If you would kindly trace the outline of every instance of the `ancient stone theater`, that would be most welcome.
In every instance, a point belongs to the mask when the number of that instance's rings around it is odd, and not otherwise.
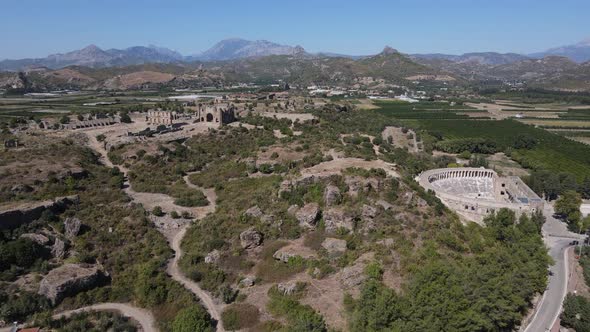
[[[535,193],[517,176],[500,177],[494,170],[480,168],[445,168],[425,171],[417,177],[417,181],[426,189],[434,191],[437,197],[447,206],[464,218],[481,224],[485,216],[502,208],[507,208],[512,210],[519,216],[524,213],[530,214],[543,209],[543,200]]]

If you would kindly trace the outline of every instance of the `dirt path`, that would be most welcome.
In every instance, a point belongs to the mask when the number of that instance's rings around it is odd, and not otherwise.
[[[183,253],[181,246],[182,240],[190,224],[185,224],[170,240],[170,244],[175,253],[174,257],[169,263],[167,267],[167,272],[172,278],[180,283],[186,288],[195,294],[201,301],[213,319],[218,320],[217,331],[224,331],[220,318],[224,305],[215,301],[208,292],[204,290],[195,282],[184,275],[178,265]],[[208,206],[201,208],[197,208],[197,213],[193,215],[197,220],[205,217],[206,215],[215,211],[217,197],[214,188],[204,189],[191,183],[188,178],[190,174],[183,177],[188,186],[192,188],[202,190],[209,202]]]
[[[224,305],[216,303],[210,295],[209,293],[200,288],[198,284],[185,276],[180,269],[179,262],[182,256],[181,242],[189,226],[190,225],[186,225],[175,235],[171,243],[171,247],[176,253],[174,258],[169,263],[167,269],[167,273],[175,280],[182,284],[186,288],[195,294],[201,301],[213,319],[218,320],[217,331],[224,331],[220,318]]]
[[[124,190],[134,201],[142,204],[147,209],[152,209],[156,206],[160,206],[164,212],[177,211],[187,211],[192,213],[193,217],[198,220],[215,211],[217,197],[214,188],[205,189],[192,184],[189,180],[189,174],[183,177],[184,180],[188,186],[194,189],[202,190],[209,203],[208,206],[187,208],[176,205],[173,198],[165,194],[138,192],[132,189],[127,176],[128,169],[121,166],[117,166],[125,174]],[[186,288],[195,294],[201,301],[213,319],[218,320],[217,331],[224,331],[220,318],[220,314],[223,309],[223,304],[216,304],[210,294],[199,287],[197,283],[184,276],[179,266],[179,261],[182,256],[181,242],[190,224],[188,223],[183,226],[176,232],[164,234],[170,242],[171,247],[175,253],[174,258],[168,263],[167,272],[173,279],[179,282]],[[105,165],[109,167],[114,167],[113,163],[108,159],[107,152],[102,143],[98,142],[95,137],[89,136],[89,143],[90,147],[100,154],[100,161]]]
[[[120,312],[123,316],[131,318],[139,324],[142,332],[154,332],[158,331],[152,313],[145,309],[135,307],[129,304],[121,303],[102,303],[80,308],[59,313],[52,316],[53,319],[58,319],[64,317],[69,317],[77,313],[93,311],[115,311]]]

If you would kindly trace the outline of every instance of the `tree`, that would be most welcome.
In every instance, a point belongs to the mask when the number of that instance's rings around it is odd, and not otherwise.
[[[590,303],[587,299],[583,297],[578,295],[568,294],[564,302],[564,308],[563,312],[560,317],[563,326],[573,328],[577,331],[581,332],[586,331],[590,331]]]
[[[132,121],[130,117],[127,112],[122,112],[120,116],[120,121],[123,123],[131,123]]]
[[[579,187],[579,190],[582,196],[582,198],[586,199],[590,199],[590,177],[586,177]]]
[[[563,193],[555,203],[555,212],[560,215],[564,217],[569,224],[575,224],[580,221],[581,217],[580,207],[582,202],[581,198],[579,194],[572,190],[568,190]]]
[[[155,206],[152,210],[152,214],[155,216],[160,217],[164,215],[164,212],[163,212],[161,207],[159,206]]]
[[[214,331],[210,323],[211,319],[209,315],[200,305],[194,305],[181,310],[176,316],[173,323],[172,330],[174,332],[197,332]]]
[[[62,124],[67,124],[71,121],[70,120],[69,116],[65,115],[64,115],[60,118],[59,122]]]

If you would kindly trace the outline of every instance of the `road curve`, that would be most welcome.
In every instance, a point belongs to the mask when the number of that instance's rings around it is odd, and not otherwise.
[[[58,319],[64,317],[69,317],[74,314],[83,312],[96,311],[115,311],[120,312],[123,316],[131,318],[137,322],[138,322],[141,328],[145,332],[155,332],[159,331],[155,324],[155,320],[151,312],[145,309],[135,307],[129,304],[121,303],[101,303],[59,313],[52,316],[53,319]]]
[[[546,203],[544,214],[546,218],[546,222],[543,226],[544,241],[549,250],[549,254],[554,261],[554,265],[550,267],[549,282],[547,288],[538,304],[532,319],[523,331],[526,332],[538,332],[551,331],[561,312],[564,299],[567,292],[567,286],[569,275],[567,260],[567,252],[572,240],[582,240],[582,236],[568,231],[564,223],[553,217],[554,211],[552,206]]]

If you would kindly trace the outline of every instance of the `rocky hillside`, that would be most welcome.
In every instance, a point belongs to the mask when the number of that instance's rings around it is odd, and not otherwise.
[[[264,40],[251,41],[237,38],[232,39],[227,39],[219,42],[203,53],[187,57],[187,61],[199,60],[204,61],[217,61],[266,56],[273,55],[291,55],[305,52],[301,46],[294,46],[283,45]]]
[[[96,68],[133,65],[148,63],[170,63],[183,60],[182,55],[171,50],[154,46],[145,47],[141,46],[131,47],[123,50],[115,49],[104,50],[94,45],[90,45],[82,49],[62,54],[56,54],[50,55],[44,58],[40,58],[13,60],[6,60],[0,61],[0,70],[9,71],[14,71],[39,67],[45,67],[53,69],[58,69],[73,65],[91,67]]]
[[[191,86],[204,86],[220,83],[253,82],[266,83],[281,80],[292,83],[303,84],[354,84],[365,81],[391,83],[402,83],[408,80],[425,79],[438,79],[445,76],[448,81],[454,79],[440,70],[416,63],[404,55],[390,48],[386,48],[383,52],[375,56],[357,60],[341,57],[323,57],[310,55],[304,52],[295,53],[290,55],[273,55],[262,57],[253,57],[228,61],[202,62],[167,64],[148,64],[120,67],[94,68],[87,66],[72,66],[55,70],[47,68],[38,68],[20,73],[7,73],[0,77],[0,88],[14,88],[15,84],[24,87],[23,78],[32,83],[29,87],[36,91],[68,88],[107,89],[125,89],[142,87],[146,85]]]

